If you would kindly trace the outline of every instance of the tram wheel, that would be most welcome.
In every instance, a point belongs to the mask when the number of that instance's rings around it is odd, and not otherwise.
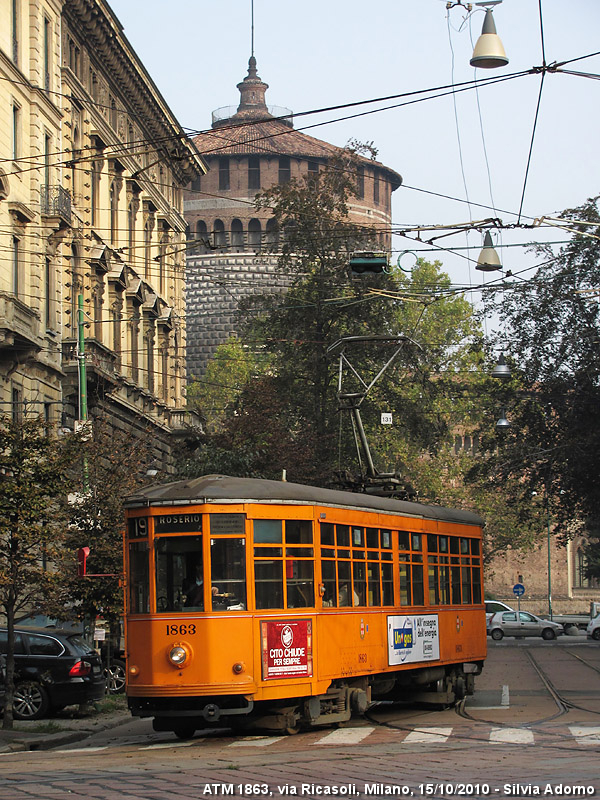
[[[196,730],[195,725],[190,723],[186,724],[181,724],[174,728],[173,731],[176,737],[180,739],[191,739],[194,735]]]

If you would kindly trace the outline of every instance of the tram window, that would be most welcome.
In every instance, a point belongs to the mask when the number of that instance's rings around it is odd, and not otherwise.
[[[322,558],[335,558],[335,550],[333,549],[325,548],[321,548],[321,554]]]
[[[347,561],[338,561],[338,575],[339,597],[339,607],[346,607],[352,605],[351,582],[351,562]]]
[[[472,572],[472,587],[473,595],[472,599],[473,603],[477,604],[482,602],[481,593],[481,574],[479,566],[474,566]]]
[[[369,561],[367,565],[368,591],[367,601],[369,606],[381,606],[380,574],[379,562],[373,562]]]
[[[439,568],[437,564],[429,566],[428,570],[429,580],[429,603],[433,605],[437,605],[440,603],[439,590]]]
[[[367,549],[379,549],[379,533],[377,529],[367,528],[366,533]]]
[[[399,551],[406,551],[410,550],[410,533],[406,531],[399,531]]]
[[[320,527],[321,535],[321,545],[334,546],[335,543],[334,538],[334,525],[331,523],[321,523]]]
[[[312,523],[310,520],[285,520],[285,530],[286,544],[312,544],[313,540]]]
[[[366,605],[366,568],[364,563],[355,563],[353,565],[353,585],[354,589],[353,602],[354,606],[362,606]]]
[[[476,539],[471,539],[471,553],[474,555],[478,555],[480,554],[480,550],[479,541]]]
[[[204,580],[203,569],[202,536],[170,536],[157,538],[155,542],[156,598],[157,612],[167,612],[204,609]]]
[[[149,551],[147,542],[138,541],[129,543],[129,607],[130,613],[149,613]]]
[[[469,553],[469,539],[464,538],[460,538],[460,550],[461,554],[466,555],[470,554]]]
[[[465,567],[461,567],[462,585],[462,604],[471,604],[471,571],[470,567]]]
[[[460,567],[451,566],[451,582],[452,604],[461,604],[461,584]]]
[[[381,549],[387,549],[391,550],[392,546],[391,531],[389,530],[381,530]]]
[[[211,583],[213,591],[212,600],[212,610],[227,611],[245,610],[246,606],[245,544],[245,538],[213,538],[211,542]]]
[[[401,605],[412,605],[412,592],[411,569],[411,564],[400,563],[399,567],[400,585],[400,601]]]
[[[300,560],[286,559],[286,574],[287,608],[302,608],[314,606],[314,577],[313,562],[308,560]]]
[[[439,552],[442,553],[447,553],[448,551],[448,537],[440,536],[439,539]]]
[[[333,607],[337,605],[336,567],[335,561],[322,561],[322,578],[324,589],[323,599],[322,601],[324,607]]]
[[[254,555],[256,559],[258,557],[263,558],[281,558],[283,554],[283,548],[279,547],[254,547]]]
[[[254,520],[253,526],[254,528],[254,540],[255,544],[275,544],[282,543],[282,520]]]
[[[454,554],[458,554],[459,552],[459,541],[457,537],[450,537],[450,552]]]
[[[424,585],[423,566],[419,564],[413,564],[412,571],[412,583],[413,605],[424,605]]]
[[[451,603],[450,596],[450,573],[449,566],[443,563],[440,567],[440,600],[441,604],[449,605]]]
[[[313,558],[313,548],[303,547],[286,547],[286,556],[290,557],[305,558]]]
[[[283,561],[256,560],[254,565],[255,575],[256,609],[263,609],[284,608],[283,595]]]
[[[394,605],[394,594],[393,571],[393,566],[389,563],[382,563],[381,566],[382,590],[382,606],[390,606]]]
[[[433,553],[438,553],[438,537],[434,535],[428,534],[427,537],[427,544],[428,552]],[[419,548],[414,548],[417,549]]]
[[[364,528],[352,527],[352,547],[364,547]]]
[[[336,542],[338,547],[348,548],[350,545],[350,534],[349,527],[344,525],[336,525]]]
[[[412,546],[412,550],[416,551],[420,551],[422,548],[422,535],[413,533],[411,537]]]

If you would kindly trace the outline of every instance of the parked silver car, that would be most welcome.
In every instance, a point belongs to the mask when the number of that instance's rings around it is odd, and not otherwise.
[[[496,641],[500,640],[505,636],[523,637],[528,636],[540,636],[546,640],[552,640],[564,633],[563,625],[555,622],[543,619],[529,612],[520,612],[512,610],[495,613],[489,622],[488,629],[489,634]]]
[[[495,600],[486,600],[485,603],[486,623],[486,627],[489,634],[489,624],[491,620],[495,613],[506,610],[509,611],[515,611],[512,607],[508,605],[503,602]]]

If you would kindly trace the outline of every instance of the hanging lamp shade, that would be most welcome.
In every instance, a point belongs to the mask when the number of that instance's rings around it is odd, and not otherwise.
[[[494,368],[492,372],[492,377],[500,379],[506,379],[510,378],[511,374],[510,367],[506,363],[503,352],[499,358],[498,362]]]
[[[500,416],[496,423],[496,430],[500,431],[508,429],[511,425],[510,421],[506,417],[506,410],[502,408]]]
[[[494,248],[490,232],[487,230],[484,239],[484,245],[479,255],[477,264],[475,268],[480,271],[489,272],[503,269],[499,256]]]
[[[500,38],[497,34],[492,11],[489,7],[486,12],[482,29],[482,33],[476,43],[470,63],[473,67],[490,69],[505,66],[509,63]]]

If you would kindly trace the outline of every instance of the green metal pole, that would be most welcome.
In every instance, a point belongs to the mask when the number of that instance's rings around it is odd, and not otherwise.
[[[78,365],[79,399],[79,418],[80,424],[85,424],[88,418],[87,397],[87,384],[85,358],[84,323],[83,294],[78,294],[78,344],[77,351]],[[87,457],[84,456],[83,463],[83,487],[85,492],[88,492],[89,483],[88,466]]]

